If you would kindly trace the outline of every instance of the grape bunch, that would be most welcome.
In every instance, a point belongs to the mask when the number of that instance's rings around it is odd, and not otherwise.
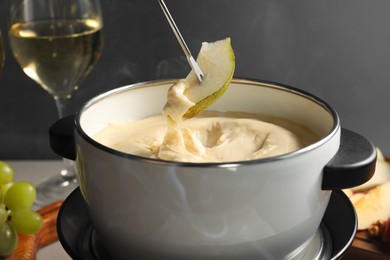
[[[23,234],[27,235],[36,233],[42,226],[42,217],[36,212],[31,209],[31,207],[35,201],[36,193],[35,187],[30,182],[14,182],[13,180],[14,172],[11,166],[5,162],[0,161],[0,256],[8,256],[16,249],[18,242],[18,234]]]

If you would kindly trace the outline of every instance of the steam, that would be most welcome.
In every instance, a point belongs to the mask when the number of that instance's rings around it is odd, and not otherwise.
[[[180,206],[182,206],[185,212],[188,217],[188,221],[196,231],[206,237],[214,240],[222,238],[227,235],[228,228],[228,224],[225,216],[220,216],[220,223],[222,223],[222,229],[218,232],[212,232],[208,230],[201,220],[197,214],[193,214],[192,209],[188,200],[187,193],[185,188],[177,176],[176,172],[173,167],[172,169],[168,174],[168,175],[174,185],[171,186],[176,190],[177,196],[180,202]]]
[[[159,61],[156,66],[156,77],[159,78],[175,78],[184,76],[188,73],[189,73],[190,69],[185,57],[181,56],[179,57],[172,57]]]

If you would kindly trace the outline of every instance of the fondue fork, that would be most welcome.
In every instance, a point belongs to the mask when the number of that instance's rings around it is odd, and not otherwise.
[[[204,75],[199,66],[191,54],[191,53],[181,34],[172,17],[168,9],[163,0],[159,0],[159,3],[171,27],[177,39],[187,58],[188,63],[195,73],[197,78],[199,82],[202,82]]]

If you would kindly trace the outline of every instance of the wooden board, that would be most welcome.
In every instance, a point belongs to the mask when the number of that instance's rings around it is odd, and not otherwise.
[[[368,237],[366,231],[359,231],[356,236],[351,247],[347,250],[346,254],[343,259],[348,260],[370,259],[371,260],[390,260],[390,245],[378,239],[374,239],[370,237]]]

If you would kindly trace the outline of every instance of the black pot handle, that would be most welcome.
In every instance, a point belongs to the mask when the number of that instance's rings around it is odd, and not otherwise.
[[[74,139],[75,115],[71,115],[63,118],[57,121],[49,127],[49,143],[51,148],[53,152],[62,157],[72,160],[76,159],[75,141]]]
[[[323,174],[322,189],[324,190],[343,189],[358,186],[368,181],[373,175],[375,171],[376,161],[376,150],[374,145],[369,141],[360,135],[347,129],[341,128],[341,137],[339,150],[329,163],[323,168]]]

